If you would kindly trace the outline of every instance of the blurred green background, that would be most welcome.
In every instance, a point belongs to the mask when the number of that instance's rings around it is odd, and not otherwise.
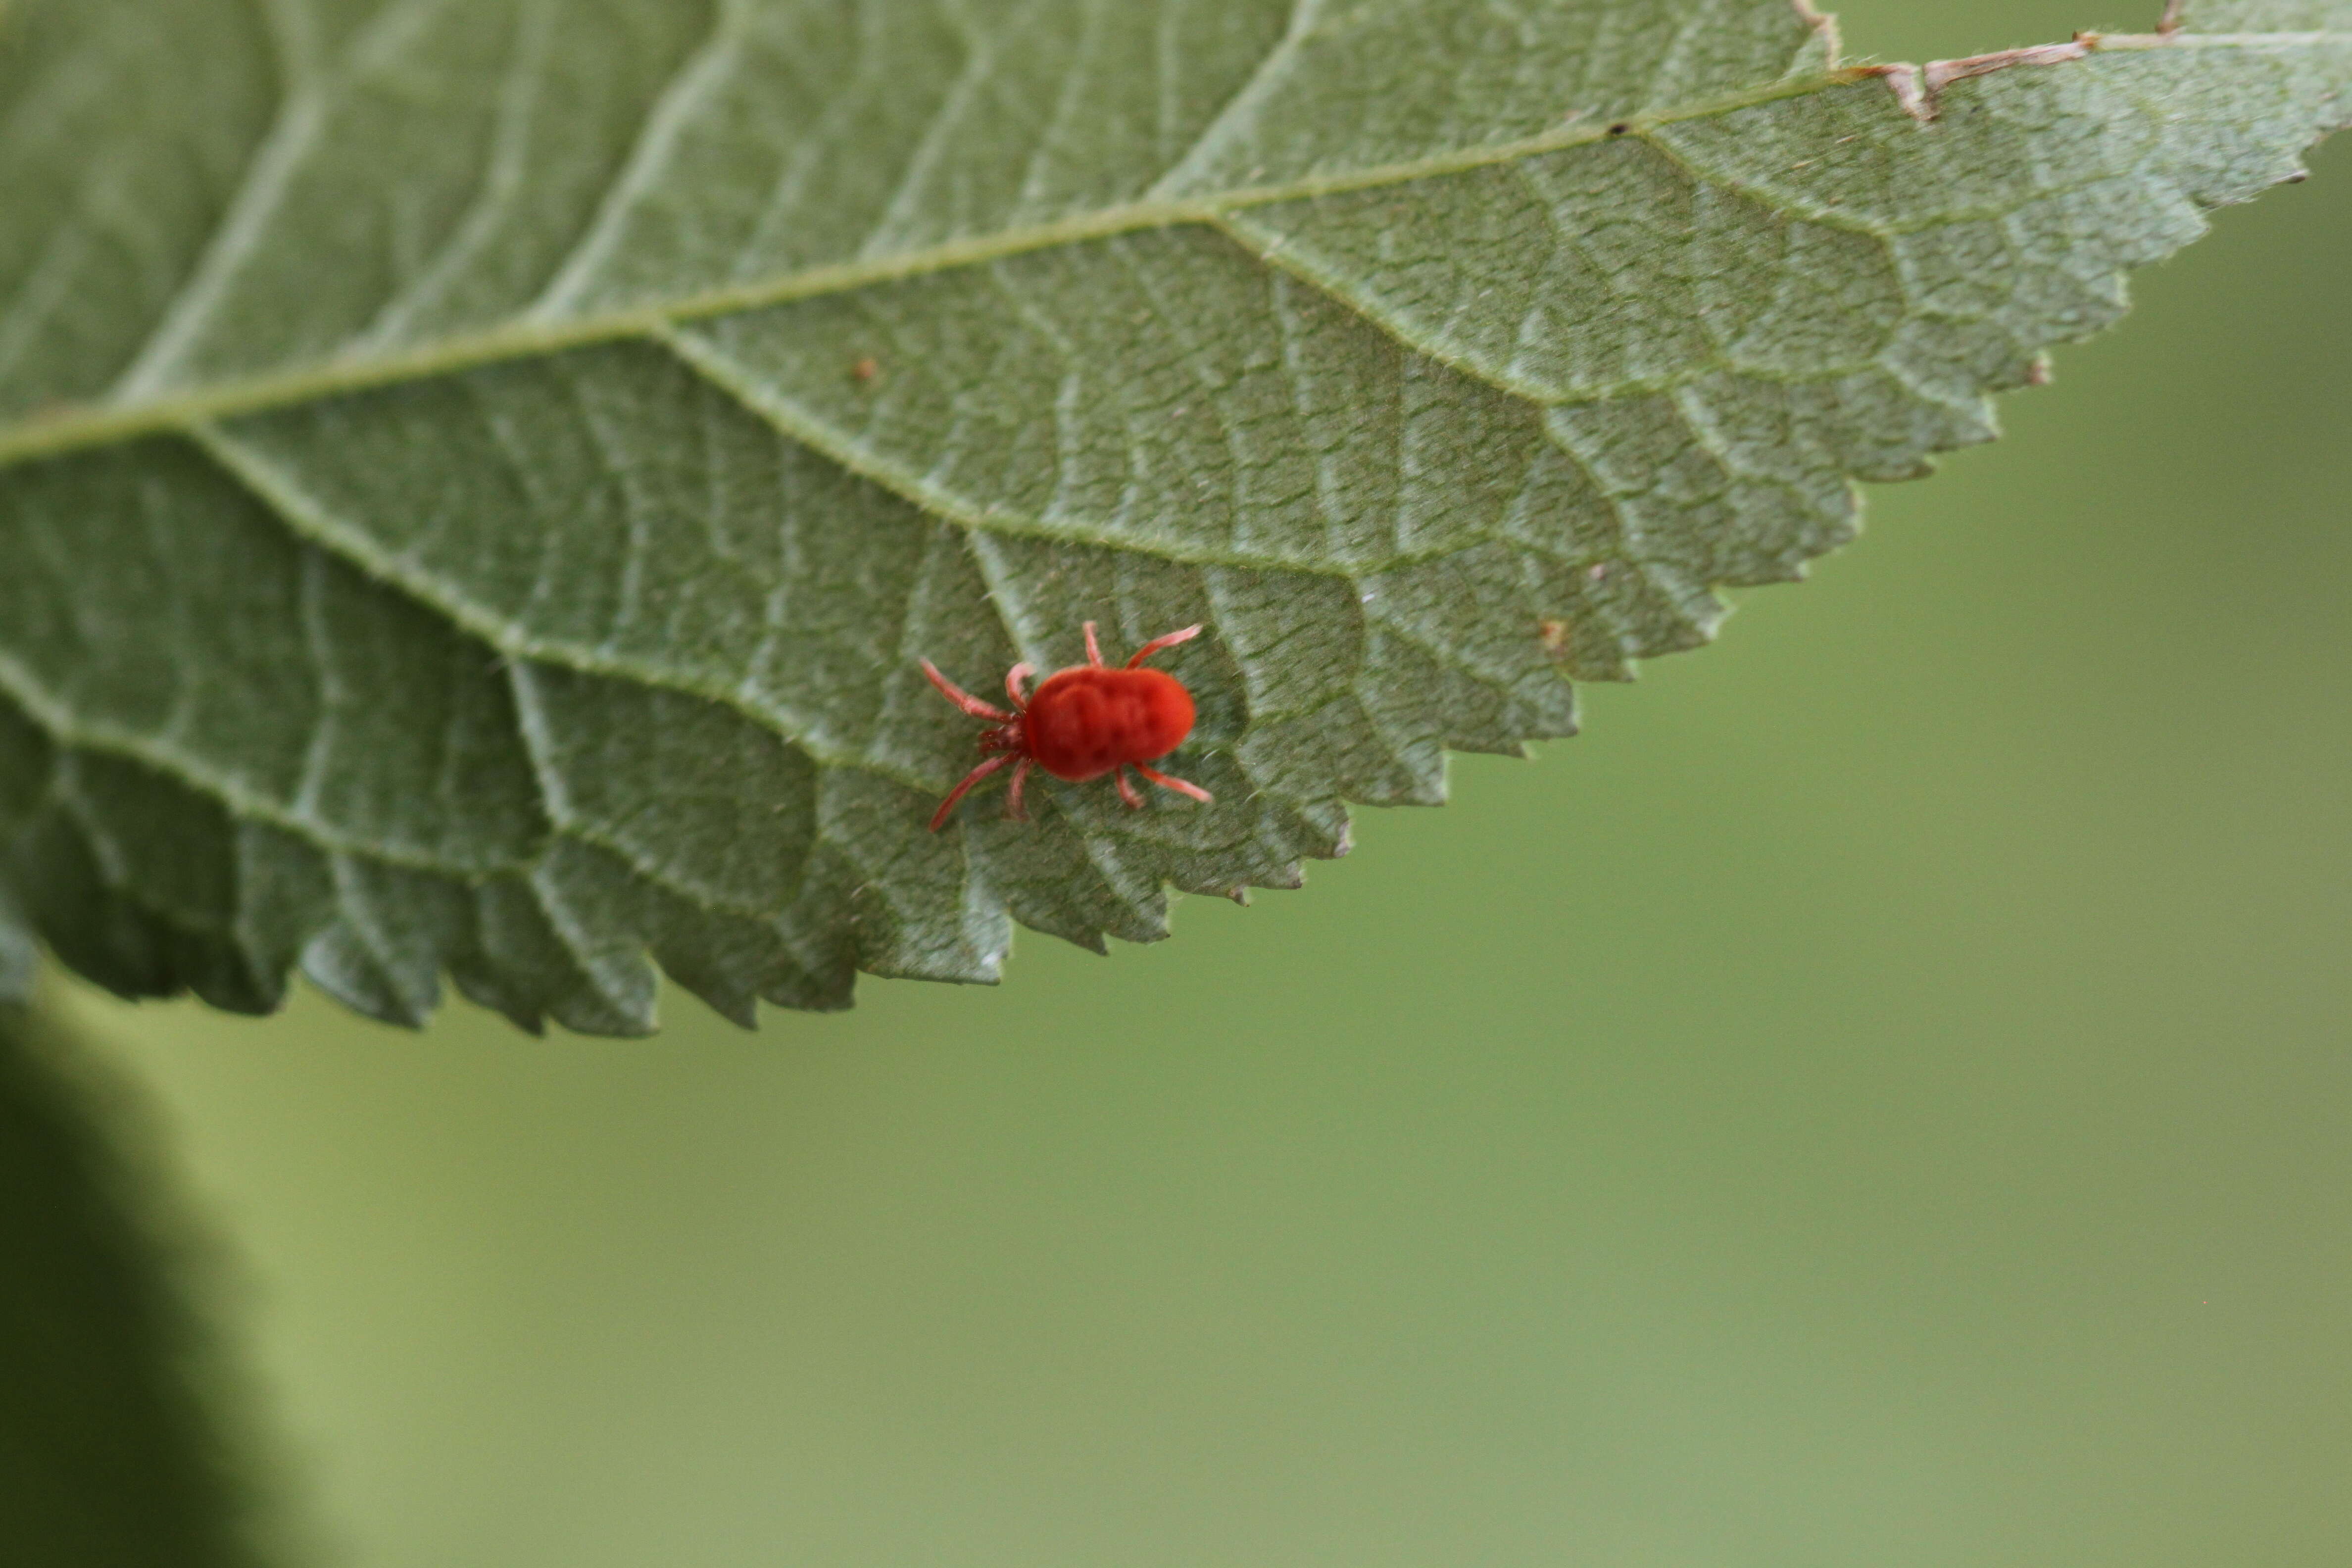
[[[274,1425],[296,1521],[336,1561],[371,1568],[1274,1564],[2339,1566],[2352,1555],[2352,147],[2157,272],[2121,332],[2059,355],[2057,386],[2007,400],[2008,440],[1872,497],[1871,534],[1802,585],[1750,593],[1716,650],[1654,664],[1638,688],[1590,692],[1586,734],[1530,763],[1460,760],[1449,810],[1361,814],[1356,856],[1248,909],[1188,901],[1176,942],[1098,959],[1030,935],[999,991],[868,983],[848,1016],[771,1016],[748,1037],[676,994],[655,1042],[531,1041],[459,1005],[421,1038],[357,1022],[312,997],[267,1023],[67,994],[67,1006],[152,1094],[195,1205],[237,1256],[235,1323]],[[2046,40],[2105,19],[2053,4],[1845,6],[1854,52],[1916,58]]]

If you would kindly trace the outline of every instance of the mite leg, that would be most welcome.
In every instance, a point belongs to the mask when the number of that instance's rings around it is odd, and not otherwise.
[[[927,658],[920,661],[923,669],[933,685],[952,703],[971,716],[1002,721],[1010,721],[1014,716],[971,696],[950,681]]]
[[[1200,635],[1203,628],[1201,624],[1197,624],[1151,640],[1141,647],[1129,659],[1126,668],[1134,668],[1156,652],[1189,641]]]
[[[1152,783],[1187,796],[1202,804],[1211,804],[1214,800],[1210,792],[1194,784],[1160,772],[1145,764],[1136,763],[1137,771]]]
[[[1026,712],[1027,698],[1022,688],[1024,683],[1035,673],[1035,668],[1025,660],[1015,664],[1008,671],[1005,681],[1007,693],[1016,711]]]
[[[1034,760],[1025,756],[1021,758],[1013,773],[1008,793],[1005,816],[1008,820],[1025,822],[1029,819],[1029,814],[1024,803],[1023,794],[1026,780],[1034,764]]]
[[[1105,662],[1101,655],[1097,636],[1097,623],[1089,621],[1085,623],[1083,627],[1088,663],[1093,668],[1105,668]]]
[[[1124,805],[1130,809],[1140,809],[1145,803],[1133,785],[1123,765],[1113,773],[1119,795]]]
[[[965,794],[985,777],[1015,761],[1014,753],[1006,752],[991,758],[976,766],[943,799],[929,824],[930,831],[937,832],[944,824],[952,809]]]

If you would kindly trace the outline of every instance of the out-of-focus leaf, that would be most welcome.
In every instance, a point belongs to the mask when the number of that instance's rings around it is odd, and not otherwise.
[[[103,1078],[22,1008],[0,1005],[0,1560],[31,1568],[247,1568],[261,1562],[254,1493],[231,1454],[221,1347],[185,1292],[188,1260],[184,1237],[156,1217],[162,1205],[154,1177],[116,1141],[123,1121]]]

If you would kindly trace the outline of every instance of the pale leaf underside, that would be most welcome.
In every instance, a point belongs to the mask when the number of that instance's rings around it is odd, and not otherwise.
[[[292,969],[379,1017],[421,1020],[444,976],[520,1021],[625,1034],[651,1026],[655,961],[723,1011],[845,1005],[855,973],[993,979],[1017,921],[1087,944],[1164,934],[1167,892],[1284,885],[1346,844],[1345,804],[1437,801],[1449,748],[1505,752],[1572,729],[1571,686],[1708,637],[1723,586],[1786,579],[1854,531],[1853,480],[1919,474],[1928,454],[1991,437],[1988,394],[2034,380],[2044,346],[2097,331],[2123,310],[2121,274],[2194,238],[2210,210],[2295,174],[2299,150],[2352,115],[2352,3],[2206,5],[2176,34],[2100,38],[2075,58],[1890,81],[1839,63],[1828,27],[1780,0],[17,0],[0,37],[0,989],[23,984],[36,931],[70,966],[118,990],[272,1007]],[[1107,785],[1042,784],[1035,823],[1004,823],[984,792],[933,837],[931,805],[971,762],[973,725],[929,691],[918,656],[984,689],[1015,659],[1069,664],[1089,618],[1122,647],[1197,620],[1210,630],[1164,660],[1196,693],[1201,723],[1172,765],[1217,796],[1124,812]]]

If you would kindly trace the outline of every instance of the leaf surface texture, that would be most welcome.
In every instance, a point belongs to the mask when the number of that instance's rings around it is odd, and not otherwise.
[[[445,976],[520,1023],[629,1034],[652,1026],[656,963],[725,1012],[845,1005],[855,973],[992,980],[1018,922],[1093,946],[1165,934],[1168,893],[1282,886],[1347,843],[1346,804],[1438,801],[1447,750],[1507,751],[1573,730],[1572,685],[1707,639],[1726,586],[1788,579],[1855,531],[1854,479],[1918,475],[1932,453],[1991,437],[1990,394],[2036,379],[2042,352],[2117,317],[2124,274],[2198,236],[2209,211],[2297,174],[2300,150],[2352,116],[2352,4],[2208,4],[2178,37],[2114,36],[2080,58],[1953,80],[1921,118],[1785,0],[21,0],[0,27],[0,986],[27,971],[31,935],[106,985],[267,1009],[294,967],[364,1012],[421,1021]],[[1197,620],[1210,632],[1166,658],[1201,706],[1174,768],[1217,795],[1126,813],[1107,786],[1038,780],[1039,821],[1006,824],[985,791],[933,837],[930,806],[971,763],[973,728],[925,685],[919,656],[984,693],[1013,662],[1076,663],[1086,619],[1120,648]]]

